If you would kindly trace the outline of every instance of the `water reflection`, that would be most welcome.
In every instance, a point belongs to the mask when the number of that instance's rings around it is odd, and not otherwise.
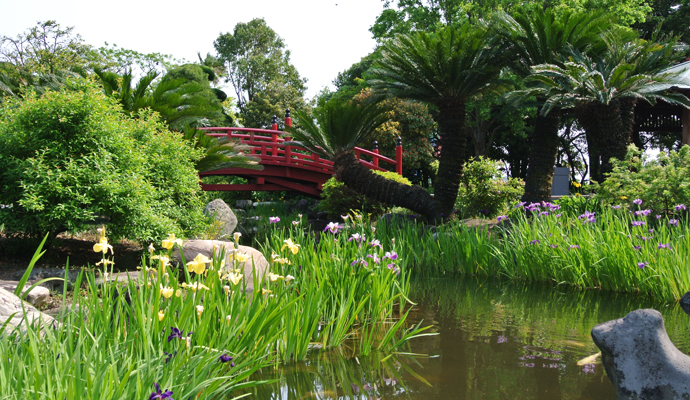
[[[443,279],[417,281],[413,286],[411,298],[418,303],[410,314],[410,325],[421,320],[439,335],[415,339],[409,345],[406,352],[427,355],[414,357],[406,355],[355,357],[353,344],[335,352],[321,352],[312,356],[307,362],[262,372],[256,379],[278,379],[275,383],[256,388],[255,394],[258,399],[425,399],[615,399],[615,391],[598,362],[577,366],[577,361],[598,352],[590,337],[590,329],[598,323],[621,317],[638,308],[655,308],[664,315],[667,330],[672,341],[684,352],[690,350],[689,319],[678,306],[655,302],[647,297],[596,291],[581,291],[545,284],[519,284],[488,278],[450,277]]]

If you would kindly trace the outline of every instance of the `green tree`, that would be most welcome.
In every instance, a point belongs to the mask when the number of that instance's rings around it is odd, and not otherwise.
[[[284,41],[269,27],[263,19],[255,19],[247,23],[240,23],[235,26],[233,33],[221,34],[214,43],[218,56],[227,66],[227,76],[226,81],[231,83],[235,91],[238,107],[242,116],[249,122],[244,124],[250,126],[255,125],[264,126],[266,121],[255,121],[257,117],[261,115],[260,109],[266,108],[270,110],[281,105],[288,99],[289,106],[294,109],[302,105],[306,80],[300,77],[296,69],[290,62],[290,52],[285,49]],[[261,92],[267,92],[260,95],[259,104],[249,106]]]
[[[145,54],[132,50],[119,47],[115,44],[110,45],[107,41],[104,46],[96,49],[101,58],[99,62],[101,69],[102,69],[122,75],[129,71],[136,75],[144,75],[151,72],[157,72],[161,74],[181,63],[170,55],[158,53],[151,53]]]
[[[22,99],[11,99],[0,108],[0,161],[3,167],[0,177],[0,203],[5,205],[0,211],[0,222],[10,232],[18,232],[31,236],[41,236],[49,231],[52,237],[65,230],[79,231],[84,229],[98,217],[106,217],[112,238],[124,237],[145,242],[159,239],[172,232],[183,235],[192,235],[204,226],[198,176],[193,164],[203,155],[201,151],[194,150],[177,134],[169,131],[156,115],[150,112],[141,113],[138,119],[132,119],[123,114],[114,99],[106,97],[98,87],[86,80],[67,80],[65,90],[48,92],[41,97],[31,94]]]
[[[592,179],[601,182],[612,169],[611,158],[621,160],[625,158],[634,123],[634,106],[639,101],[646,101],[653,104],[658,100],[690,108],[690,100],[680,93],[667,93],[664,89],[677,82],[676,77],[658,73],[674,60],[676,38],[657,41],[636,40],[625,34],[610,32],[606,37],[606,51],[590,57],[574,50],[571,54],[572,60],[562,66],[547,64],[535,66],[533,75],[528,79],[536,85],[527,92],[547,98],[541,113],[546,115],[555,108],[573,108],[587,134],[589,143],[593,143],[602,158],[600,172],[596,174],[597,169],[590,165]]]
[[[440,213],[438,203],[421,187],[408,185],[388,179],[371,171],[359,162],[352,149],[369,136],[380,126],[388,120],[388,111],[380,106],[380,101],[366,101],[361,104],[351,101],[343,101],[334,98],[314,110],[314,118],[300,109],[296,113],[300,127],[291,131],[296,144],[334,162],[334,177],[356,192],[364,195],[373,200],[394,206],[404,207],[424,215],[434,220]]]
[[[546,63],[562,65],[569,49],[596,52],[603,48],[603,43],[600,38],[600,34],[613,23],[605,14],[593,13],[565,12],[559,15],[554,9],[542,9],[538,7],[527,7],[509,14],[503,13],[497,15],[498,31],[510,45],[514,57],[509,66],[517,75],[524,78],[532,73],[532,66]],[[551,195],[551,186],[559,141],[558,137],[560,113],[560,109],[555,108],[549,113],[540,112],[536,118],[533,131],[523,201],[537,202],[550,200]],[[524,101],[532,98],[519,91],[512,96]],[[530,94],[537,94],[536,105],[541,106],[547,98],[537,93]],[[532,107],[536,103],[526,102]]]
[[[441,149],[438,172],[434,184],[434,194],[440,208],[439,212],[448,215],[452,212],[459,186],[465,154],[467,135],[465,106],[469,98],[487,89],[498,77],[504,62],[504,50],[485,27],[467,24],[456,27],[446,27],[433,34],[419,32],[408,35],[398,35],[383,46],[381,58],[371,71],[370,86],[376,90],[398,98],[415,100],[433,105],[437,111],[436,118],[440,135]]]
[[[655,0],[648,2],[652,9],[645,19],[634,24],[633,27],[638,30],[643,38],[650,39],[656,30],[660,28],[662,33],[670,35],[676,35],[680,36],[680,40],[687,44],[690,43],[690,24],[687,23],[690,18],[690,1],[686,0]]]

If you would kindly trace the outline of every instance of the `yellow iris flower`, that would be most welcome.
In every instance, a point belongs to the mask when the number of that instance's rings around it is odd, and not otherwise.
[[[243,263],[249,259],[249,255],[245,253],[241,253],[237,252],[234,256],[235,260],[240,263]]]
[[[93,249],[94,252],[102,252],[104,255],[108,252],[106,251],[110,250],[112,255],[113,253],[114,255],[113,248],[108,242],[106,237],[101,237],[98,243],[94,244]]]
[[[190,284],[183,283],[181,286],[185,288],[189,288],[193,291],[195,292],[198,290],[202,290],[202,289],[206,290],[210,290],[210,288],[200,283],[194,282],[196,283]]]
[[[268,278],[269,276],[270,281],[274,282],[280,279],[284,279],[284,277],[273,273],[268,273]]]
[[[298,244],[293,243],[291,239],[287,239],[283,241],[285,244],[281,247],[281,251],[287,247],[292,253],[293,254],[297,254],[299,250],[300,245]]]
[[[243,277],[243,275],[239,273],[232,272],[228,274],[226,278],[234,285],[237,285]]]
[[[165,316],[164,312],[161,309],[158,313],[158,318],[159,322],[163,320]]]
[[[199,318],[200,318],[203,311],[204,311],[204,307],[201,305],[197,305],[196,307],[196,311]]]
[[[172,249],[172,248],[174,244],[178,244],[178,246],[182,246],[182,240],[178,238],[176,238],[174,233],[170,233],[172,234],[169,234],[168,238],[163,240],[162,243],[162,247],[168,250]]]
[[[171,297],[174,293],[174,291],[172,287],[163,287],[161,284],[160,289],[160,295],[167,299]]]
[[[206,269],[206,264],[210,263],[211,261],[209,258],[199,253],[193,260],[187,263],[188,270],[195,273],[200,274],[204,273]]]

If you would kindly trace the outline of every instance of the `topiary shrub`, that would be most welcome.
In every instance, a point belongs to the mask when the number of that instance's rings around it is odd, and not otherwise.
[[[90,81],[81,79],[67,83],[65,90],[47,93],[40,97],[28,94],[23,100],[10,99],[0,107],[0,188],[0,222],[9,233],[19,233],[29,236],[42,236],[48,231],[54,236],[63,231],[84,231],[98,219],[107,221],[109,235],[114,238],[128,238],[146,243],[164,237],[170,233],[187,236],[202,230],[205,222],[198,176],[193,164],[203,155],[203,150],[195,150],[177,133],[171,132],[156,114],[144,110],[136,120],[126,116],[114,99],[106,97],[100,89]]]
[[[338,181],[334,178],[330,178],[323,186],[322,199],[318,207],[320,210],[325,211],[334,216],[341,215],[347,215],[352,210],[357,210],[363,213],[370,213],[373,218],[377,218],[389,211],[389,206],[377,201],[371,200],[347,187],[343,183]],[[375,173],[392,180],[408,185],[412,185],[410,181],[394,172],[386,171],[372,171]]]
[[[515,178],[504,180],[500,169],[500,161],[480,157],[476,159],[472,158],[464,167],[458,195],[455,206],[463,216],[468,217],[480,216],[494,217],[505,212],[509,204],[519,199],[524,192],[524,182]]]
[[[664,215],[678,214],[674,206],[682,204],[690,207],[690,147],[684,145],[678,151],[660,152],[656,160],[649,160],[643,156],[640,150],[630,145],[625,160],[612,160],[613,170],[605,181],[598,186],[596,198],[607,205],[619,205],[632,207],[632,200],[642,199],[642,209],[651,209],[655,215]]]

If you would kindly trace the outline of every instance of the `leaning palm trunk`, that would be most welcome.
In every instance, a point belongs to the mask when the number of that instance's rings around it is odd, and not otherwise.
[[[429,193],[419,186],[408,186],[376,174],[361,164],[352,151],[344,151],[336,155],[334,159],[334,174],[336,179],[342,182],[348,187],[374,200],[391,205],[406,208],[426,216],[429,221],[433,221],[440,213],[438,203]]]
[[[551,197],[551,191],[554,168],[558,150],[558,131],[560,110],[555,109],[545,116],[538,113],[532,138],[528,168],[525,183],[525,192],[522,198],[523,201],[534,202],[549,201]]]
[[[612,171],[611,158],[623,160],[626,155],[632,132],[634,120],[634,109],[635,99],[622,98],[612,101],[607,105],[599,103],[588,103],[578,109],[578,118],[584,129],[593,140],[601,156],[601,164],[598,178],[600,182],[606,179],[606,175]]]
[[[446,217],[452,213],[458,193],[465,157],[465,151],[467,139],[467,134],[465,124],[465,100],[438,104],[439,112],[437,120],[441,137],[441,151],[438,171],[434,183],[434,197],[440,208],[440,212]]]

